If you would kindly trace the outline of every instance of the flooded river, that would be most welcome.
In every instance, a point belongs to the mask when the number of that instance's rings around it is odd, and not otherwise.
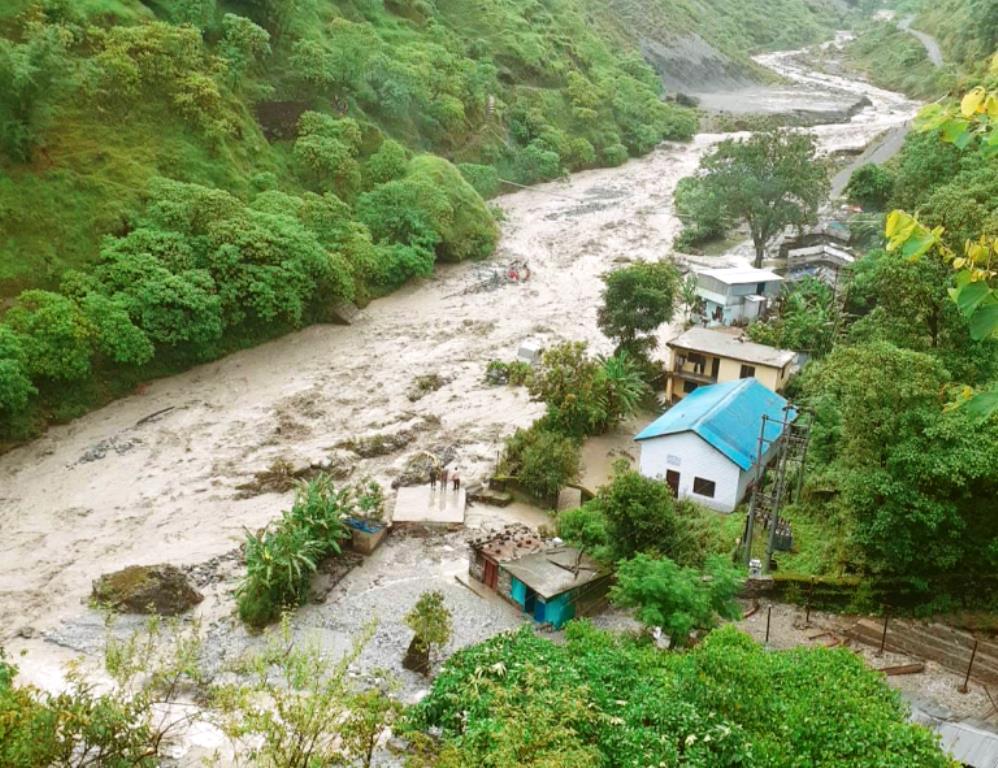
[[[522,340],[581,339],[602,353],[610,346],[595,327],[602,273],[630,260],[668,257],[680,225],[671,208],[675,182],[693,172],[703,154],[724,135],[704,134],[687,144],[667,144],[618,168],[589,171],[499,198],[505,217],[496,260],[527,259],[533,272],[529,282],[489,292],[467,292],[477,267],[470,264],[449,267],[367,307],[359,321],[350,327],[316,326],[152,384],[0,458],[0,646],[30,650],[32,678],[46,683],[64,656],[46,638],[58,637],[59,628],[85,614],[91,581],[100,574],[132,563],[196,564],[234,550],[245,533],[279,514],[289,497],[272,494],[240,499],[236,487],[280,457],[302,465],[335,455],[337,442],[364,434],[411,430],[414,440],[395,454],[359,462],[356,471],[389,482],[415,450],[452,450],[465,483],[484,476],[493,463],[502,438],[518,426],[529,424],[540,411],[521,391],[485,385],[482,375],[490,358],[511,358]],[[868,96],[873,103],[847,123],[814,128],[828,152],[860,151],[876,137],[909,121],[917,104],[864,83],[810,71],[795,54],[761,56],[759,60],[807,90]],[[415,377],[435,373],[447,383],[414,402],[407,395]],[[231,612],[231,599],[224,589],[210,595],[202,610]],[[738,261],[736,255],[715,259],[715,263]]]

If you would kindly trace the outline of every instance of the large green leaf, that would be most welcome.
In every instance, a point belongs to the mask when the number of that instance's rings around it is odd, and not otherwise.
[[[969,317],[974,311],[990,294],[991,290],[987,284],[983,282],[972,282],[957,288],[955,300],[960,310],[964,315]]]
[[[983,419],[989,418],[993,413],[998,412],[998,389],[991,390],[979,393],[972,397],[964,406],[969,413],[976,418]]]
[[[970,317],[969,324],[971,336],[977,342],[998,333],[998,299],[992,293],[986,301],[979,305]]]

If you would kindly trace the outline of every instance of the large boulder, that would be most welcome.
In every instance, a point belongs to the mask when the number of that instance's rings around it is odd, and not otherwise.
[[[186,611],[203,600],[203,595],[192,586],[185,573],[175,566],[163,564],[144,566],[134,565],[102,576],[93,582],[92,599],[116,610],[127,613],[155,614],[165,616],[177,615]]]

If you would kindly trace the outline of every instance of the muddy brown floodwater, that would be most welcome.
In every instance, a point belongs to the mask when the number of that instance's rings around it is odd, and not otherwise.
[[[452,449],[465,483],[485,476],[504,436],[541,413],[521,390],[485,385],[482,374],[489,359],[513,357],[521,340],[585,339],[600,353],[610,347],[595,327],[601,273],[629,260],[669,257],[679,225],[671,206],[676,181],[693,172],[705,150],[725,136],[702,134],[688,144],[667,144],[618,168],[589,171],[498,199],[505,216],[496,262],[525,258],[533,271],[529,282],[489,292],[466,293],[478,267],[470,264],[442,267],[432,276],[368,306],[359,322],[349,327],[316,326],[155,383],[0,457],[0,644],[30,651],[24,673],[42,684],[55,684],[64,655],[55,644],[64,628],[92,613],[85,605],[93,578],[132,563],[198,564],[232,551],[245,534],[278,515],[290,496],[271,494],[241,499],[236,487],[280,456],[302,464],[328,457],[340,440],[417,425],[412,442],[392,455],[358,461],[356,471],[389,483],[414,451]],[[830,88],[871,96],[873,104],[846,123],[815,128],[828,151],[860,150],[879,134],[910,119],[916,104],[863,83],[812,73],[792,54],[777,54],[760,60],[814,92]],[[415,377],[433,373],[448,383],[412,403],[406,395]],[[200,609],[209,616],[232,613],[229,590],[213,590]],[[448,540],[449,553],[437,567],[449,579],[461,542]],[[395,562],[390,549],[382,559],[392,567],[419,567],[409,554]],[[714,259],[714,263],[738,261],[738,255]]]

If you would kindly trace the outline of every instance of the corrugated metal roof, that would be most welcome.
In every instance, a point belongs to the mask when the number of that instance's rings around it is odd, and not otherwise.
[[[514,561],[501,563],[500,567],[517,578],[544,598],[549,599],[577,587],[588,584],[606,576],[606,571],[591,557],[574,548],[568,547],[561,547],[525,556]]]
[[[664,414],[636,435],[635,440],[641,441],[669,435],[692,431],[744,470],[748,470],[754,465],[763,415],[782,421],[786,400],[752,377],[735,381],[700,387],[673,406]],[[767,441],[777,440],[782,430],[778,422],[769,422],[765,437]]]
[[[753,342],[732,334],[699,327],[692,328],[668,343],[669,347],[680,347],[684,349],[725,357],[741,361],[781,368],[796,357],[795,351],[781,349]]]
[[[943,749],[961,764],[975,768],[998,768],[998,734],[986,724],[965,720],[951,720],[935,716],[916,704],[912,709],[912,721],[926,726],[936,731],[940,736],[940,742]]]

